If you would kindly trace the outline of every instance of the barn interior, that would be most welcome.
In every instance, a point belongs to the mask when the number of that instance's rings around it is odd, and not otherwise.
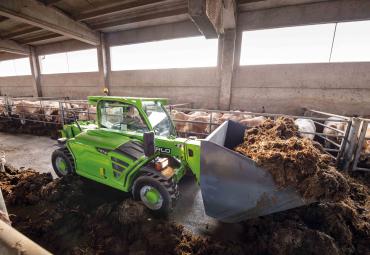
[[[0,254],[199,254],[370,254],[370,84],[370,1],[364,0],[0,0],[0,188]]]

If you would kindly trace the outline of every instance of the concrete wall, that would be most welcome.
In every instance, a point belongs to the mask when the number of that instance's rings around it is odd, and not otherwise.
[[[327,63],[323,64],[275,65],[251,66],[241,66],[235,73],[232,89],[231,109],[242,109],[261,112],[264,106],[265,112],[280,113],[292,113],[297,114],[302,113],[301,107],[306,107],[341,114],[370,114],[370,63]]]
[[[90,95],[95,95],[102,94],[102,90],[100,81],[100,77],[98,72],[86,72],[84,73],[75,73],[53,74],[41,75],[41,88],[44,96],[49,97],[69,97],[73,99],[83,99]]]
[[[170,99],[171,103],[178,103],[195,102],[195,107],[204,108],[217,108],[218,101],[219,85],[217,78],[217,68],[196,68],[149,70],[121,71],[114,71],[111,75],[111,95],[128,96],[157,97],[165,97]]]
[[[32,96],[34,91],[33,88],[33,78],[30,74],[26,76],[18,76],[0,77],[0,95],[21,96]]]

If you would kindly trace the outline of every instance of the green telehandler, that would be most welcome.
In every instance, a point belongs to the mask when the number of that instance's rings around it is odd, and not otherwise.
[[[97,107],[97,114],[96,121],[77,121],[63,126],[62,137],[58,140],[59,148],[52,153],[52,164],[57,176],[63,176],[69,174],[76,174],[125,192],[131,192],[134,198],[143,202],[149,209],[159,213],[169,213],[174,206],[179,196],[178,184],[187,171],[191,172],[200,186],[206,214],[223,222],[236,222],[304,205],[308,202],[302,198],[297,191],[290,187],[284,189],[277,187],[268,171],[257,166],[254,161],[232,150],[237,145],[242,143],[246,127],[232,121],[225,122],[214,131],[206,139],[184,138],[177,137],[173,122],[165,108],[168,100],[157,98],[144,98],[97,96],[89,96],[88,103]]]

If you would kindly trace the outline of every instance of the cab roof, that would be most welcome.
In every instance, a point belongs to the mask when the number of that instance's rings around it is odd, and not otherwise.
[[[167,105],[168,103],[168,99],[166,98],[155,98],[135,97],[129,97],[109,96],[88,96],[88,100],[89,104],[96,105],[100,100],[104,100],[104,99],[112,101],[124,102],[132,104],[135,104],[140,103],[146,101],[152,101],[159,102],[163,105]]]

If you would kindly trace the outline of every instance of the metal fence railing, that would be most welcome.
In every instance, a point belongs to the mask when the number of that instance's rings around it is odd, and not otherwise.
[[[312,120],[316,128],[316,132],[312,132],[300,131],[301,134],[305,134],[312,135],[316,141],[323,145],[323,149],[335,160],[338,167],[344,168],[348,167],[346,160],[351,151],[353,151],[355,144],[349,137],[355,135],[358,128],[359,123],[350,117],[336,115],[329,113],[312,110],[306,110],[305,116],[290,115],[284,114],[259,113],[244,111],[245,112],[235,111],[225,111],[217,110],[199,109],[176,107],[171,107],[171,114],[179,135],[183,137],[196,136],[199,138],[204,138],[220,125],[224,120],[230,119],[243,122],[243,118],[248,119],[262,117],[268,119],[275,119],[279,117],[288,117],[294,119],[307,119]],[[179,119],[178,116],[183,118],[183,114],[187,114],[189,119]],[[337,125],[340,129],[336,127]]]
[[[171,115],[179,136],[184,137],[195,136],[199,138],[204,138],[225,121],[229,119],[243,123],[243,120],[263,118],[262,119],[275,119],[282,116],[297,119],[309,119],[315,124],[315,132],[299,131],[303,135],[312,135],[314,141],[318,142],[322,145],[324,150],[335,160],[338,167],[345,170],[359,170],[370,171],[370,125],[370,120],[367,119],[337,115],[325,112],[306,109],[304,116],[282,114],[260,113],[244,111],[227,111],[203,109],[194,109],[192,103],[182,103],[184,104],[168,105],[167,108]],[[60,129],[65,124],[71,123],[77,120],[92,121],[96,121],[96,108],[88,104],[88,100],[73,100],[63,97],[43,97],[39,98],[27,97],[14,97],[2,96],[0,99],[0,123],[8,121],[21,125],[26,125],[32,123],[38,123],[48,128]]]
[[[65,97],[44,97],[40,98],[36,97],[5,97],[0,98],[0,121],[10,121],[8,120],[18,121],[23,125],[30,123],[41,123],[47,125],[53,125],[60,126],[75,120],[91,120],[95,119],[96,112],[95,108],[89,106],[87,100],[70,100]]]
[[[359,132],[355,139],[357,143],[357,147],[355,151],[354,156],[352,167],[352,170],[356,171],[360,170],[361,171],[370,171],[370,119],[360,119],[361,122]]]

